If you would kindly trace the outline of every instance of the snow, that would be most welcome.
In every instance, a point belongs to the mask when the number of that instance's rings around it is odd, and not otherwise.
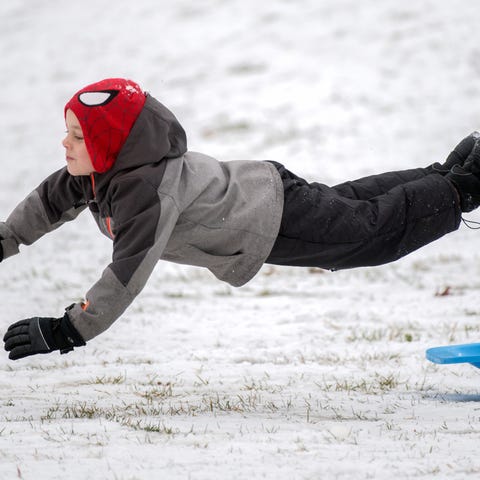
[[[248,285],[236,290],[214,279],[206,270],[160,263],[146,288],[127,312],[108,331],[69,355],[50,354],[11,363],[4,354],[0,362],[0,478],[43,479],[258,479],[479,478],[478,439],[480,431],[480,370],[468,365],[438,366],[425,361],[424,349],[438,345],[480,341],[478,232],[463,228],[392,265],[332,273],[315,270],[265,267]],[[423,166],[442,159],[467,133],[480,128],[478,114],[480,59],[477,0],[422,0],[402,4],[395,0],[317,0],[275,1],[231,0],[125,1],[87,0],[80,2],[10,0],[1,4],[0,140],[0,212],[3,217],[48,174],[63,165],[63,106],[75,90],[104,77],[129,76],[174,110],[187,131],[190,148],[224,159],[275,159],[305,178],[331,184],[380,171]],[[2,329],[19,319],[37,315],[60,316],[65,306],[80,299],[110,261],[111,245],[86,214],[1,264]],[[478,212],[467,217],[479,221]]]

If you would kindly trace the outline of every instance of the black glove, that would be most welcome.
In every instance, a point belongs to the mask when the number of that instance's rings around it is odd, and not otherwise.
[[[442,164],[438,162],[435,163],[426,168],[427,173],[437,173],[445,176],[455,165],[463,166],[470,153],[471,153],[477,139],[480,138],[480,133],[475,131],[467,137],[462,140],[447,157],[446,161]]]
[[[469,212],[480,206],[480,139],[476,140],[473,150],[465,161],[463,166],[455,165],[445,177],[454,184],[459,195],[462,212]]]
[[[13,361],[28,356],[41,353],[49,353],[55,350],[60,350],[60,353],[67,353],[73,350],[73,346],[84,346],[85,342],[81,336],[72,325],[66,313],[63,318],[36,317],[22,320],[11,325],[4,336],[5,350],[10,352],[9,357]]]

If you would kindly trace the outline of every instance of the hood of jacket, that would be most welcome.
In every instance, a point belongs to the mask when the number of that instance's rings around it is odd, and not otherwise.
[[[94,173],[95,193],[99,193],[107,186],[111,179],[120,173],[135,169],[144,165],[158,163],[165,159],[181,157],[187,150],[187,141],[185,131],[173,113],[151,95],[147,94],[145,103],[111,169],[104,173]]]

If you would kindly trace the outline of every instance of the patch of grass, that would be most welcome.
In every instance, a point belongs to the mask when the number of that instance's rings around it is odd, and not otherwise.
[[[80,402],[82,403],[67,405],[64,409],[62,416],[64,418],[85,418],[90,419],[102,416],[104,416],[108,419],[111,419],[109,415],[105,415],[105,410],[93,404],[85,402]],[[114,416],[112,413],[112,417]]]
[[[148,389],[144,391],[135,391],[136,395],[146,399],[150,403],[168,398],[174,397],[173,388],[173,383],[168,382],[164,384],[159,384],[152,386]]]
[[[399,379],[393,374],[386,375],[386,376],[376,373],[373,378],[365,379],[367,378],[359,379],[337,379],[335,378],[331,381],[326,381],[323,383],[316,383],[318,387],[325,391],[346,392],[358,392],[368,394],[378,394],[388,392],[397,388],[400,383]]]
[[[279,393],[284,390],[284,386],[276,384],[268,383],[264,380],[246,379],[245,377],[244,384],[241,390],[256,392],[261,392],[261,391],[270,393],[275,394]]]
[[[97,384],[105,385],[106,384],[112,384],[116,385],[125,383],[126,379],[126,374],[122,375],[121,373],[120,375],[112,376],[103,376],[99,377],[99,376],[95,377],[92,381],[92,383]]]
[[[351,343],[356,342],[384,342],[388,341],[407,342],[411,342],[419,339],[419,335],[414,333],[412,328],[405,329],[400,327],[372,328],[364,327],[366,328],[353,328],[347,336],[346,341]]]
[[[49,408],[46,413],[41,417],[42,421],[47,421],[54,420],[58,418],[69,419],[88,419],[103,418],[107,420],[116,422],[123,426],[137,430],[142,430],[146,432],[153,432],[170,435],[176,433],[172,427],[166,426],[163,421],[153,422],[144,418],[138,418],[141,414],[149,418],[161,415],[164,413],[159,409],[146,408],[139,404],[133,404],[120,406],[100,407],[93,403],[85,402],[73,403],[62,406],[58,404]]]
[[[180,432],[172,427],[168,426],[163,422],[159,422],[155,423],[150,421],[136,420],[128,418],[123,421],[120,421],[121,425],[135,430],[139,430],[144,431],[150,433],[157,433],[165,435],[172,435],[176,434]]]
[[[57,418],[57,414],[60,410],[60,406],[58,404],[52,405],[54,406],[49,407],[46,413],[40,417],[41,422],[48,420],[52,420],[56,418]]]
[[[50,406],[41,417],[41,422],[47,422],[59,419],[103,419],[121,424],[122,426],[153,433],[176,434],[171,428],[166,426],[161,417],[184,416],[196,416],[202,414],[268,412],[273,413],[286,406],[278,405],[270,399],[264,399],[253,383],[249,385],[255,388],[238,393],[229,395],[216,392],[209,392],[202,395],[189,395],[187,401],[174,394],[173,383],[155,384],[144,390],[135,389],[134,394],[138,397],[137,401],[119,403],[110,405],[103,405],[96,401],[75,401],[62,404],[58,402]],[[158,421],[150,420],[160,417]]]

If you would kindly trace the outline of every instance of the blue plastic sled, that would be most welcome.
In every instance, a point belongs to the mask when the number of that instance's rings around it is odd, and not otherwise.
[[[434,363],[441,364],[446,364],[469,363],[478,368],[480,368],[480,343],[473,343],[469,344],[454,345],[431,348],[426,350],[426,358]]]

